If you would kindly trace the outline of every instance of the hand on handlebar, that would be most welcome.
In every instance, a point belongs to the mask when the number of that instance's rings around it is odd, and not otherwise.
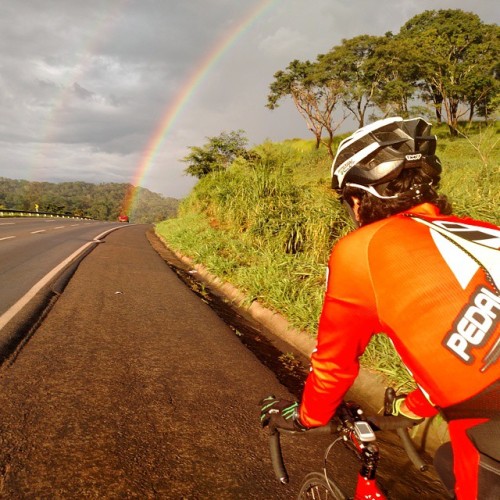
[[[298,414],[299,403],[294,401],[278,399],[274,396],[269,396],[260,401],[261,409],[261,423],[262,427],[268,426],[272,433],[276,429],[291,431],[302,432],[307,430],[300,421]]]
[[[419,416],[415,414],[410,410],[406,406],[406,394],[397,395],[397,396],[393,393],[388,395],[386,392],[386,396],[385,405],[386,403],[385,412],[386,415],[400,416],[404,417],[408,420],[409,426],[417,425],[423,422],[424,418]]]

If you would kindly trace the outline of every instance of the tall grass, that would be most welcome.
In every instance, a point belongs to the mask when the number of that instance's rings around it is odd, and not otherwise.
[[[245,291],[250,300],[257,300],[282,313],[298,328],[314,333],[324,290],[325,267],[333,241],[347,232],[347,220],[335,197],[322,180],[315,178],[308,182],[302,181],[300,185],[294,181],[300,156],[287,146],[266,143],[257,149],[261,159],[257,162],[238,161],[228,171],[216,172],[202,179],[179,208],[179,218],[165,221],[157,225],[157,231],[175,248],[208,267],[212,272]]]
[[[451,198],[456,214],[467,216],[491,222],[500,225],[500,157],[498,143],[498,133],[494,133],[490,130],[466,139],[457,139],[445,141],[441,148],[440,156],[444,159],[442,189]]]
[[[155,228],[168,242],[171,247],[205,265],[211,272],[245,292],[249,301],[256,300],[281,313],[296,327],[314,336],[323,300],[326,266],[330,251],[336,240],[353,228],[330,187],[330,159],[323,150],[316,150],[312,141],[293,140],[278,144],[267,142],[255,148],[261,158],[256,161],[237,160],[228,170],[215,172],[202,179],[180,206],[178,218],[160,222]],[[500,177],[498,148],[491,148],[497,135],[495,130],[489,138],[474,136],[467,139],[440,139],[438,153],[443,164],[442,190],[451,198],[458,213],[497,223],[500,219],[499,209]],[[361,362],[388,375],[392,381],[401,386],[408,386],[411,380],[402,367],[390,343],[384,336],[374,336]],[[482,148],[488,155],[479,156],[476,141],[483,140]]]

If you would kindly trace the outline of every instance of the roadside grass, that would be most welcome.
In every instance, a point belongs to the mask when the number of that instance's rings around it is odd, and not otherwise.
[[[315,336],[325,288],[325,272],[330,251],[336,240],[354,229],[330,186],[330,159],[323,149],[316,150],[313,141],[294,139],[278,143],[267,142],[255,148],[261,158],[257,161],[237,160],[227,171],[215,172],[201,179],[179,208],[178,217],[156,224],[156,230],[172,248],[205,266],[210,272],[244,292],[250,304],[254,299],[285,316],[292,326]],[[472,134],[466,139],[441,136],[438,146],[438,154],[443,164],[442,191],[450,197],[457,213],[499,224],[500,154],[496,145],[499,129],[495,127]],[[375,335],[360,362],[365,366],[385,374],[390,382],[403,390],[409,390],[413,383],[387,336]]]
[[[500,160],[499,133],[489,129],[466,139],[461,138],[444,141],[438,153],[443,161],[443,174],[442,189],[452,200],[455,212],[460,215],[469,216],[494,223],[500,225]]]

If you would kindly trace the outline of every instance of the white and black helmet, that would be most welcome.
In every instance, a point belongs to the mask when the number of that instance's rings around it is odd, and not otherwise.
[[[436,144],[436,137],[430,134],[432,125],[421,118],[409,119],[405,120],[400,117],[390,117],[376,122],[361,128],[341,142],[332,165],[332,187],[340,192],[347,186],[359,188],[369,192],[379,198],[386,199],[395,198],[399,195],[385,196],[384,194],[387,184],[398,177],[404,169],[420,167],[431,179],[439,178],[441,171],[441,165],[439,159],[435,156]]]

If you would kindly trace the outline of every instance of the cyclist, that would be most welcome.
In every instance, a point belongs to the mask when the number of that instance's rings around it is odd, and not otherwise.
[[[436,137],[431,135],[431,125],[421,118],[406,120],[394,116],[363,127],[341,142],[332,166],[333,185],[359,227],[335,245],[330,258],[326,293],[318,327],[317,346],[311,357],[311,371],[307,379],[300,404],[271,397],[264,400],[261,412],[262,424],[293,430],[302,430],[327,423],[357,376],[359,368],[358,360],[374,333],[387,333],[419,388],[395,401],[393,414],[402,414],[418,422],[441,411],[448,423],[451,442],[436,452],[435,465],[447,487],[460,499],[493,498],[500,486],[495,470],[499,471],[500,431],[499,357],[500,353],[500,230],[495,225],[452,215],[450,203],[437,191],[442,165],[435,154]],[[453,468],[447,475],[446,464]]]

